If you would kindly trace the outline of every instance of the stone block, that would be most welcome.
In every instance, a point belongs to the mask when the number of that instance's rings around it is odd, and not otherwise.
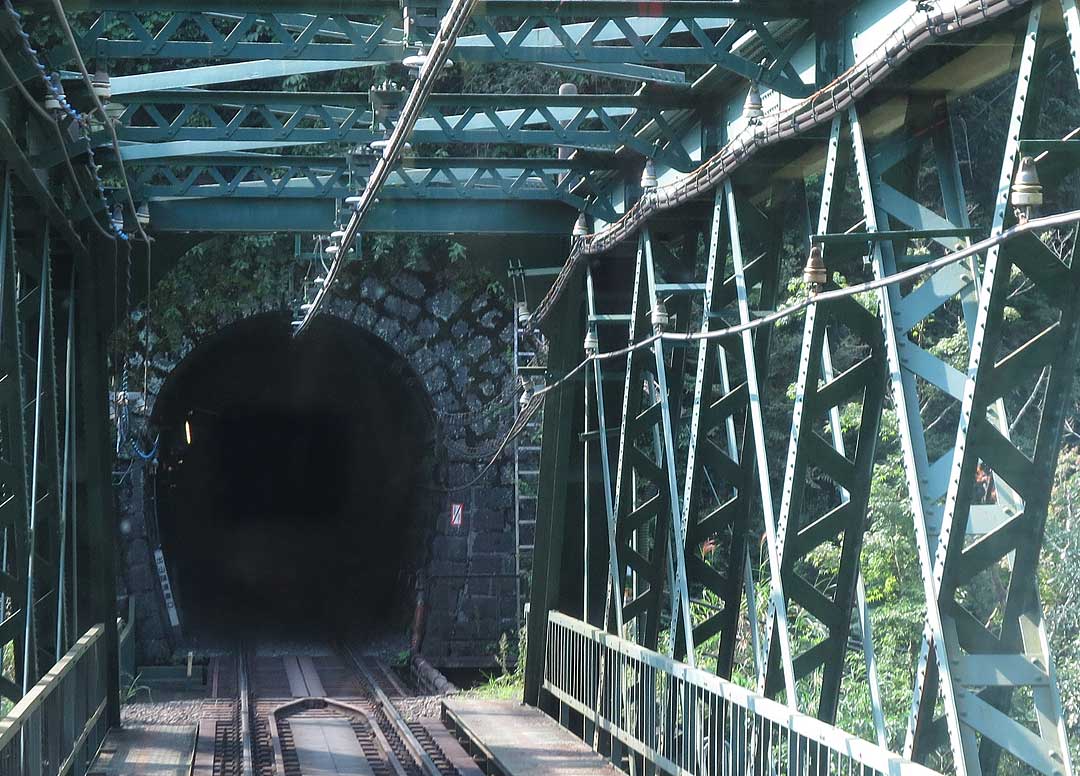
[[[419,299],[426,295],[427,289],[424,284],[415,274],[404,272],[398,274],[394,279],[393,283],[397,290],[405,296],[412,299]]]

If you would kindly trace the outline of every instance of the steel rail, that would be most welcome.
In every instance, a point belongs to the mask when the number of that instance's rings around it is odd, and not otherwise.
[[[341,651],[350,659],[356,670],[370,686],[373,695],[397,733],[427,776],[444,776],[437,766],[424,749],[400,713],[382,689],[378,686],[377,679],[356,655],[352,648],[347,643],[341,643]]]
[[[238,650],[238,693],[240,697],[241,770],[242,776],[254,776],[253,757],[253,737],[251,726],[250,686],[247,668],[247,651],[246,646],[242,644]]]
[[[877,50],[869,59],[848,69],[829,84],[790,108],[764,117],[762,124],[747,126],[705,163],[668,185],[646,193],[619,219],[593,234],[576,239],[561,272],[531,317],[534,325],[546,320],[577,268],[586,257],[607,251],[635,234],[651,216],[687,203],[706,194],[749,161],[757,151],[783,141],[796,138],[827,123],[857,102],[921,48],[947,35],[973,27],[1029,4],[1031,0],[964,0],[949,7],[930,12],[915,11]]]

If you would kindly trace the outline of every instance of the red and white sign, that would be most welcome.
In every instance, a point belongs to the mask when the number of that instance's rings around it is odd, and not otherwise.
[[[463,525],[464,503],[451,503],[450,518],[450,526],[455,527],[459,527]]]

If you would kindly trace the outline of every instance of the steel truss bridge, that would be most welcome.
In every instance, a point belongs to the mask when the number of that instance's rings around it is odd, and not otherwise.
[[[118,723],[114,543],[106,342],[116,322],[112,290],[118,273],[142,289],[207,233],[338,231],[377,179],[358,230],[567,237],[566,257],[523,269],[532,319],[548,341],[543,429],[525,697],[632,767],[684,773],[927,773],[921,764],[964,776],[1012,773],[1073,774],[1063,710],[1037,587],[1048,505],[1076,363],[1078,279],[1075,258],[1051,239],[1055,205],[1080,160],[1076,132],[1048,134],[1052,105],[1041,97],[1049,68],[1065,65],[1080,83],[1080,20],[1076,0],[563,0],[491,0],[470,6],[448,36],[445,22],[462,3],[235,0],[231,3],[7,0],[0,12],[3,186],[0,225],[0,522],[3,529],[1,695],[19,705],[0,726],[0,771],[81,774],[106,727]],[[860,557],[869,522],[875,447],[885,432],[899,438],[926,613],[906,730],[886,729]],[[1009,119],[996,180],[965,181],[954,102],[997,79],[1009,81],[995,107]],[[440,45],[458,65],[562,71],[587,87],[537,95],[439,92]],[[777,307],[790,280],[782,272],[785,226],[798,222],[807,253],[826,265],[791,317]],[[790,321],[802,343],[791,396],[765,393],[777,318]],[[390,74],[368,92],[291,91],[290,77],[373,69]],[[843,693],[864,693],[874,735],[866,742],[834,726]],[[987,620],[968,606],[989,571],[1005,581],[1004,605]],[[1019,281],[1041,304],[1039,321],[1017,320],[1009,300]],[[963,320],[963,342],[934,341],[927,323],[946,313]],[[1026,412],[1027,444],[1014,441],[1016,395],[1040,397]],[[766,437],[767,412],[790,413],[786,446]],[[975,187],[994,207],[975,227],[964,191]],[[827,580],[809,570],[822,551],[836,556]],[[1046,223],[1026,211],[1041,194]]]

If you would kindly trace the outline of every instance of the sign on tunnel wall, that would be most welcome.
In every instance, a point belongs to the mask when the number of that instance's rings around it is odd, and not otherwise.
[[[179,627],[180,623],[178,614],[174,599],[162,549],[159,547],[154,550],[155,561],[163,596],[171,626],[175,628]]]

